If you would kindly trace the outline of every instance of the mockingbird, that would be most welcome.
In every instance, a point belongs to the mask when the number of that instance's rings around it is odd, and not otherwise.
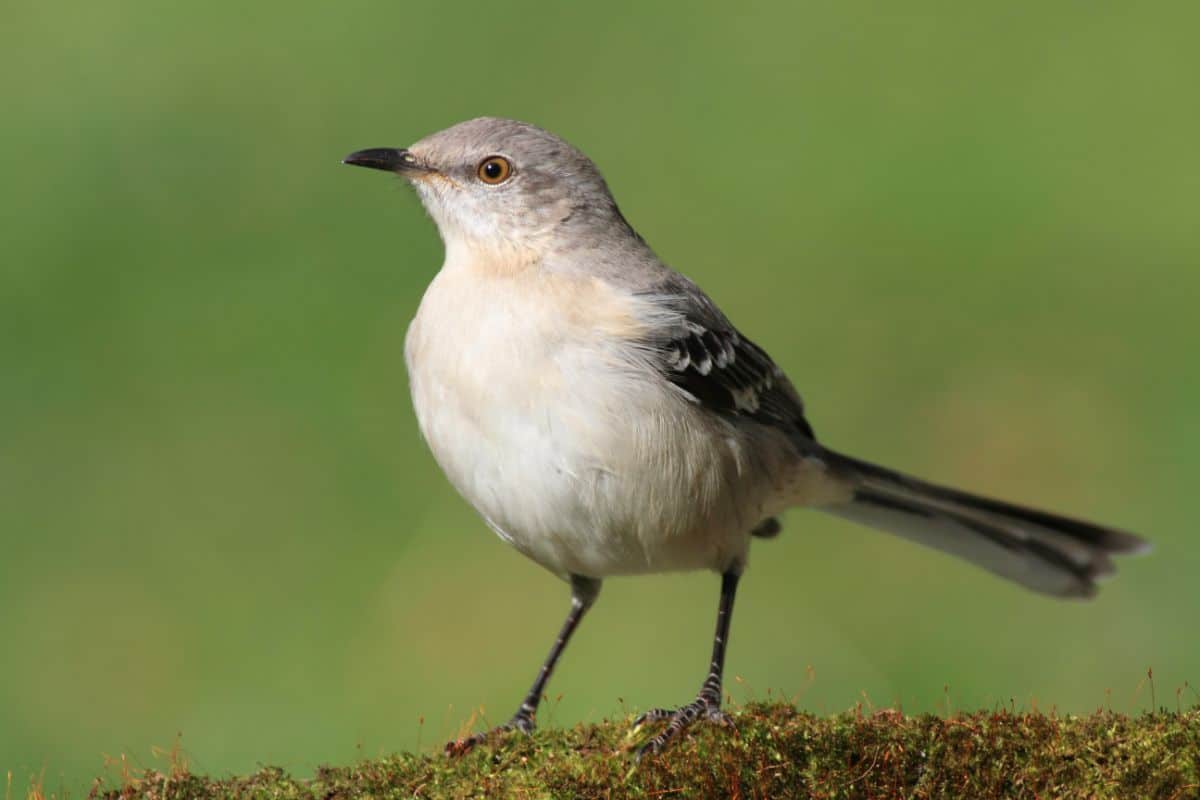
[[[656,753],[697,719],[729,724],[721,707],[723,665],[734,598],[753,537],[770,538],[781,532],[777,515],[794,506],[813,507],[951,553],[1032,590],[1060,597],[1089,597],[1098,578],[1113,573],[1111,554],[1139,552],[1146,543],[1129,533],[936,485],[831,450],[817,442],[797,391],[764,350],[743,336],[698,286],[663,263],[621,214],[595,164],[567,142],[533,125],[499,118],[475,118],[429,136],[406,149],[384,148],[354,152],[343,163],[394,172],[414,186],[445,242],[445,262],[426,290],[406,340],[405,354],[420,431],[451,483],[502,539],[570,584],[572,607],[526,698],[504,728],[531,732],[544,687],[563,649],[608,576],[709,569],[722,575],[719,608],[709,671],[695,700],[675,710],[651,709],[636,722],[667,722],[638,754]],[[446,746],[459,753],[486,738],[481,733]]]

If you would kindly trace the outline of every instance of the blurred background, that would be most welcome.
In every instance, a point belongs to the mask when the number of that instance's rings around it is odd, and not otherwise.
[[[275,764],[306,774],[319,764],[443,744],[480,708],[497,724],[518,704],[567,609],[567,588],[494,537],[446,483],[418,437],[401,362],[404,330],[442,256],[435,229],[399,180],[338,164],[352,149],[403,145],[465,118],[489,113],[530,120],[563,135],[598,161],[627,215],[663,258],[702,283],[747,335],[766,346],[805,394],[818,435],[834,447],[958,486],[1106,521],[1147,535],[1158,547],[1151,557],[1121,561],[1121,574],[1092,604],[1053,603],[908,543],[808,512],[790,513],[781,539],[756,544],[734,622],[728,688],[736,702],[783,695],[820,714],[864,703],[918,712],[1002,706],[1133,712],[1150,707],[1149,666],[1160,705],[1196,702],[1200,555],[1193,504],[1199,472],[1200,112],[1195,4],[906,4],[904,13],[867,3],[692,3],[686,11],[636,4],[251,3],[101,4],[12,1],[0,31],[0,768],[79,795],[111,756],[149,767],[178,737],[194,768],[221,775]],[[541,724],[565,725],[692,698],[707,663],[719,580],[696,574],[610,581],[551,685]]]

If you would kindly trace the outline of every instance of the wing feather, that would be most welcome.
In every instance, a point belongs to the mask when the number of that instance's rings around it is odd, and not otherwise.
[[[715,413],[726,416],[744,417],[779,428],[799,438],[815,441],[813,430],[805,417],[802,400],[782,371],[761,348],[740,334],[707,297],[697,291],[666,298],[667,305],[680,310],[682,322],[651,344],[663,375],[692,401]]]

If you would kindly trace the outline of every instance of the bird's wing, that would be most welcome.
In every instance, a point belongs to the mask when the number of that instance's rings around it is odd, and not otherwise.
[[[813,430],[805,417],[802,400],[788,379],[766,352],[741,334],[705,294],[688,282],[683,291],[658,294],[657,300],[678,313],[677,322],[649,343],[661,373],[691,401],[719,415],[746,418],[774,427],[802,440],[815,441]]]

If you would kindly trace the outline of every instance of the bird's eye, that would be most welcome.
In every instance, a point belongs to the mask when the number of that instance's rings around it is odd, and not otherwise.
[[[477,168],[477,175],[480,180],[488,184],[494,185],[502,183],[512,175],[512,166],[509,160],[501,156],[491,156],[482,161]]]

